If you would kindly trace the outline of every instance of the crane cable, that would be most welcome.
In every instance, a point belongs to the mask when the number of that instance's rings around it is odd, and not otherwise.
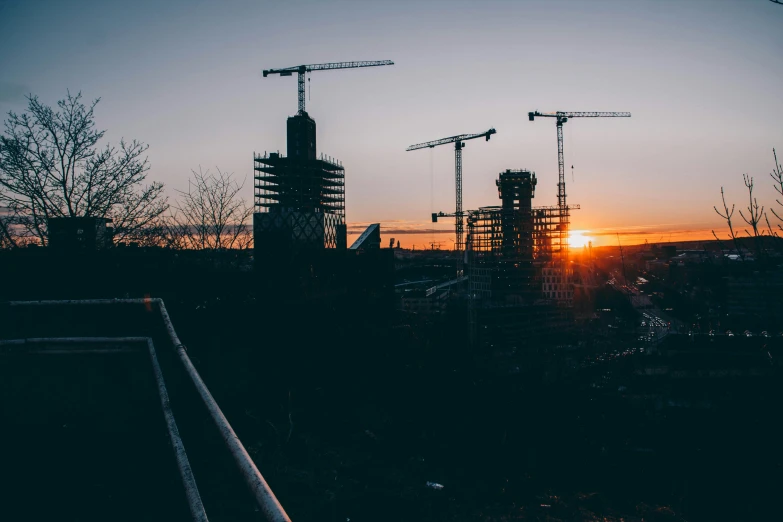
[[[434,207],[434,148],[430,147],[430,212],[433,213],[435,212]],[[431,243],[434,243],[435,238],[434,234],[434,226],[430,223],[432,231],[430,235]]]
[[[569,125],[568,129],[568,133],[569,149],[571,151],[572,159],[574,155],[573,143],[571,127]],[[571,166],[572,174],[572,182],[576,181],[575,180],[574,175],[574,167],[572,162],[572,168]]]

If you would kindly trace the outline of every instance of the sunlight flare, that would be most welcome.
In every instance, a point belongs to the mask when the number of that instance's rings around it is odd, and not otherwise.
[[[589,231],[585,230],[571,230],[569,233],[569,246],[572,248],[581,248],[587,245],[589,242],[594,240],[594,238],[590,236],[586,235]]]

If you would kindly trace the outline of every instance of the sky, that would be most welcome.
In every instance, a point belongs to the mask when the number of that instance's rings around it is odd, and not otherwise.
[[[499,204],[495,182],[501,170],[526,168],[536,172],[538,183],[534,205],[556,205],[557,165],[556,128],[551,118],[528,122],[528,111],[630,111],[632,118],[574,119],[563,126],[568,201],[582,206],[572,214],[572,228],[586,231],[597,245],[614,243],[618,232],[626,243],[710,238],[710,230],[725,227],[713,209],[724,185],[728,201],[747,206],[742,173],[754,176],[760,205],[775,205],[771,179],[773,146],[783,151],[783,6],[764,0],[689,0],[341,1],[73,1],[0,0],[0,113],[23,110],[29,93],[52,105],[69,91],[100,99],[95,120],[110,142],[134,138],[149,144],[150,180],[163,181],[172,200],[185,187],[192,169],[217,167],[245,180],[244,196],[252,201],[252,152],[285,150],[285,123],[297,110],[296,77],[262,76],[262,69],[326,62],[391,59],[395,66],[312,73],[306,110],[317,122],[318,151],[340,160],[346,168],[346,202],[349,227],[355,234],[368,223],[381,222],[383,237],[396,236],[403,246],[422,248],[433,240],[449,248],[449,232],[452,220],[432,225],[430,213],[454,211],[454,152],[451,146],[405,152],[407,145],[454,135],[497,129],[492,139],[467,142],[463,155],[463,207],[469,209]]]

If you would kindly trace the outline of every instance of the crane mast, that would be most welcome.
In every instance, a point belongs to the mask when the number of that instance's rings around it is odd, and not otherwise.
[[[383,60],[379,61],[368,61],[338,62],[318,64],[302,65],[284,68],[263,70],[263,78],[271,74],[278,74],[281,76],[291,76],[296,72],[298,75],[298,114],[305,114],[305,77],[306,73],[314,71],[342,69],[372,67],[394,65],[394,62],[390,60]]]
[[[477,134],[466,134],[454,136],[428,142],[421,143],[409,146],[405,151],[411,151],[426,148],[433,148],[440,145],[454,143],[455,147],[455,178],[456,192],[455,229],[456,240],[455,245],[457,256],[457,277],[463,276],[464,226],[462,199],[462,150],[465,146],[465,141],[484,137],[489,142],[491,135],[496,133],[496,129],[492,128],[485,132]]]
[[[566,199],[564,167],[563,132],[562,128],[564,123],[568,121],[569,118],[582,117],[598,118],[599,117],[629,117],[632,115],[628,112],[592,112],[560,111],[552,113],[542,113],[535,111],[529,113],[529,120],[534,121],[535,117],[552,117],[556,119],[558,154],[558,207],[566,209]]]
[[[536,117],[548,117],[555,118],[557,134],[558,162],[558,190],[557,197],[559,213],[559,240],[562,283],[568,285],[568,271],[567,267],[568,255],[568,232],[570,218],[566,198],[563,137],[563,124],[567,122],[569,118],[583,117],[588,118],[621,117],[631,117],[631,112],[599,112],[577,111],[559,111],[551,113],[543,113],[535,111],[528,113],[529,121],[534,121]]]

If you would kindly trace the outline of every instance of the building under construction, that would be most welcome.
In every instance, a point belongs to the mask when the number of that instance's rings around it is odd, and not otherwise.
[[[535,173],[528,170],[507,170],[500,174],[496,183],[501,205],[481,208],[468,213],[468,230],[467,245],[469,268],[470,323],[472,338],[480,345],[513,345],[564,329],[573,301],[573,291],[568,272],[566,235],[562,232],[568,228],[568,217],[563,221],[558,207],[532,207],[537,181]]]
[[[316,123],[306,112],[287,118],[287,157],[275,152],[262,155],[254,154],[255,186],[255,199],[254,230],[256,250],[262,252],[266,249],[346,248],[346,236],[344,186],[345,172],[339,161],[316,153]]]
[[[283,77],[297,75],[298,112],[287,120],[287,157],[277,152],[261,155],[254,154],[255,188],[254,240],[256,252],[261,254],[310,250],[337,249],[344,250],[346,246],[345,201],[344,193],[345,170],[340,162],[323,154],[316,156],[316,124],[306,111],[305,76],[315,71],[323,71],[375,67],[394,65],[391,60],[312,64],[264,70],[262,76],[277,75]]]
[[[347,232],[345,216],[345,169],[338,160],[316,152],[316,123],[304,110],[287,119],[287,156],[277,152],[254,155],[255,186],[254,241],[254,264],[260,291],[272,302],[314,303],[320,300],[334,303],[339,299],[361,303],[376,302],[389,309],[393,306],[393,252],[387,249],[381,250],[379,225],[373,225],[351,248],[347,248]]]

